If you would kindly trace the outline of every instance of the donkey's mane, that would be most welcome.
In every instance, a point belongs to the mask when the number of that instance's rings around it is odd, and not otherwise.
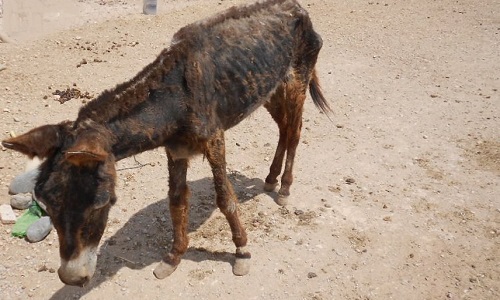
[[[290,0],[271,0],[264,2],[259,2],[251,5],[239,7],[232,7],[225,11],[214,16],[186,26],[182,28],[174,35],[170,47],[163,50],[153,62],[149,64],[135,76],[130,80],[117,85],[115,88],[103,91],[96,99],[89,102],[80,109],[75,125],[85,120],[90,119],[99,123],[104,123],[114,118],[118,118],[126,114],[140,104],[147,101],[149,91],[159,88],[163,77],[177,65],[191,48],[194,41],[202,36],[203,32],[217,26],[222,25],[228,20],[235,20],[243,18],[248,18],[262,10],[268,11],[272,6],[281,4]],[[290,6],[294,5],[294,1],[290,1]]]
[[[137,105],[147,100],[149,91],[158,87],[164,74],[165,74],[175,66],[175,61],[182,52],[175,44],[171,47],[164,49],[156,59],[148,65],[129,81],[117,85],[114,89],[106,90],[100,94],[97,98],[89,102],[81,108],[75,125],[87,119],[91,119],[96,122],[103,123],[109,120],[126,114]]]

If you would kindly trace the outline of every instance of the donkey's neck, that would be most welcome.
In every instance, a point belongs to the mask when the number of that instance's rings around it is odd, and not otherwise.
[[[177,47],[165,49],[152,63],[147,66],[132,79],[119,85],[113,89],[105,91],[96,99],[90,102],[80,110],[75,126],[87,120],[91,120],[108,128],[116,140],[113,146],[113,152],[117,160],[148,150],[164,145],[169,136],[177,130],[178,122],[184,108],[179,100],[185,97],[185,92],[182,88],[183,84],[184,67],[181,61],[182,52]]]
[[[124,118],[115,119],[105,124],[117,140],[111,147],[117,161],[118,160],[149,150],[166,145],[167,141],[178,131],[183,108],[179,106],[178,101],[170,95],[160,94],[153,92],[149,94],[150,99],[134,111],[130,113]]]

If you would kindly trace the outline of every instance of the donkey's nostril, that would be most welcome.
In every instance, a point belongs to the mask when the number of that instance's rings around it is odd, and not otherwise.
[[[86,277],[83,277],[78,285],[81,287],[83,287],[89,282],[90,278],[89,276],[84,276]]]

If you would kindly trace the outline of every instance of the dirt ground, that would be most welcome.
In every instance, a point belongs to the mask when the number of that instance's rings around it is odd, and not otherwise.
[[[330,120],[307,100],[302,137],[295,168],[295,180],[288,206],[280,208],[262,188],[277,142],[277,128],[265,110],[260,110],[227,133],[228,170],[241,201],[240,210],[249,235],[252,264],[250,274],[240,278],[231,274],[234,247],[228,226],[215,205],[209,165],[201,157],[192,161],[188,177],[191,183],[190,248],[175,273],[163,280],[157,280],[151,272],[171,245],[172,231],[168,212],[166,156],[161,148],[118,162],[118,203],[111,209],[109,223],[101,243],[96,275],[86,288],[64,286],[55,272],[59,266],[57,234],[53,230],[44,241],[32,244],[10,236],[11,225],[0,225],[0,299],[432,299],[500,299],[500,90],[500,2],[481,0],[410,0],[406,1],[336,0],[302,0],[324,42],[317,66],[324,92],[335,110]],[[0,131],[2,139],[44,124],[74,119],[85,98],[78,98],[60,104],[52,93],[72,87],[95,98],[100,92],[130,78],[155,57],[180,27],[236,4],[252,2],[248,0],[159,0],[158,16],[143,16],[141,0],[80,0],[65,8],[56,2],[37,9],[24,5],[29,12],[13,18],[4,0],[3,30],[16,43],[0,43],[0,63],[7,68],[0,72]],[[0,152],[0,204],[9,203],[8,186],[14,176],[24,171],[26,158],[3,148]],[[17,18],[32,16],[14,26]]]

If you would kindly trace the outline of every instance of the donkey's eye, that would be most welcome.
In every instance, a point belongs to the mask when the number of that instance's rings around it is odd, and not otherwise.
[[[96,195],[94,205],[94,209],[99,209],[107,205],[110,201],[111,193],[107,190],[100,190]]]

